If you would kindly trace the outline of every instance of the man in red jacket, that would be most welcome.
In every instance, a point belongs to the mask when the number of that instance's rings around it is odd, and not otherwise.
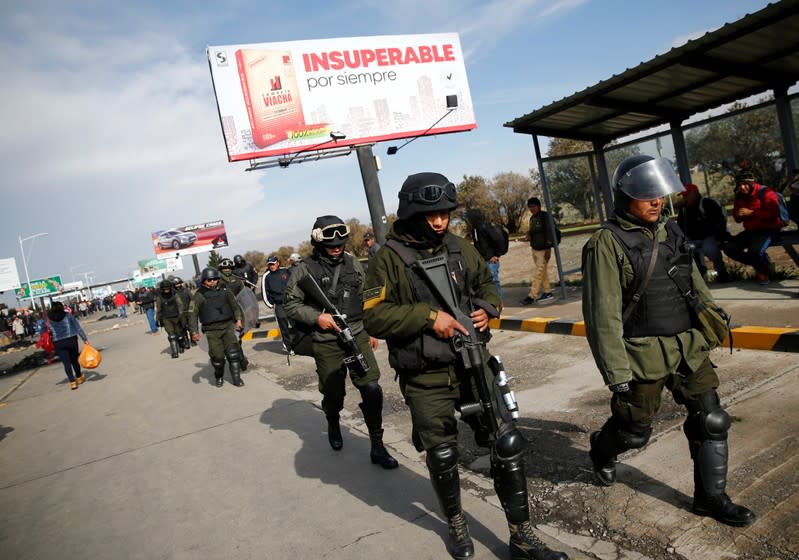
[[[118,311],[120,318],[127,318],[126,308],[128,303],[127,299],[123,292],[117,292],[113,299],[114,304]]]
[[[731,258],[754,268],[760,285],[769,284],[769,262],[766,251],[782,227],[778,197],[774,190],[755,181],[755,177],[750,173],[741,173],[736,178],[736,187],[733,212],[734,222],[743,224],[744,231],[732,238],[725,249],[725,253]]]

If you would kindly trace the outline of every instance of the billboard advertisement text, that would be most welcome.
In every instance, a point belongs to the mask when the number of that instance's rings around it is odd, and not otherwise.
[[[418,136],[472,130],[476,124],[459,38],[456,33],[363,37],[207,47],[207,52],[229,161],[290,154],[322,144],[331,148],[330,132],[344,133],[347,139],[337,142],[348,146]]]
[[[60,276],[49,277],[49,278],[33,280],[30,282],[30,286],[26,283],[22,283],[20,288],[15,292],[18,299],[28,299],[32,297],[39,297],[58,294],[63,291],[63,285]]]

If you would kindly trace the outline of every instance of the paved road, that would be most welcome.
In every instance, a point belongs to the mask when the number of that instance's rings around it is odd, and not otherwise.
[[[215,389],[207,359],[196,347],[173,361],[166,353],[166,336],[146,336],[142,317],[85,323],[91,339],[104,353],[104,362],[78,391],[69,391],[59,363],[0,379],[0,527],[0,556],[14,559],[85,558],[448,558],[442,542],[446,535],[421,457],[409,442],[410,420],[389,370],[384,347],[378,351],[386,394],[386,439],[402,467],[388,473],[368,463],[368,440],[352,390],[346,400],[345,450],[335,454],[327,444],[311,358],[296,357],[288,367],[277,340],[255,338],[244,346],[254,366],[244,376],[247,387]],[[799,395],[799,365],[794,354],[746,350],[713,352],[722,378],[721,396],[735,421],[731,435],[729,492],[760,513],[759,521],[748,529],[732,529],[690,514],[691,472],[680,412],[667,396],[649,447],[621,458],[620,483],[609,489],[592,486],[586,450],[589,431],[599,428],[607,413],[607,395],[582,337],[497,331],[490,347],[504,358],[525,413],[520,425],[531,443],[528,470],[533,516],[546,540],[568,551],[572,558],[632,559],[727,558],[775,559],[799,558],[799,419],[794,412]],[[505,558],[507,530],[487,475],[487,456],[471,444],[465,429],[462,439],[465,506],[477,547],[477,558]],[[528,312],[509,308],[507,314]]]

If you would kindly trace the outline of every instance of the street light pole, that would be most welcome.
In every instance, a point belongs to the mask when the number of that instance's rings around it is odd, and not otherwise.
[[[27,286],[28,286],[29,297],[32,306],[35,311],[35,301],[33,297],[32,288],[30,283],[30,279],[27,265],[27,261],[24,250],[23,242],[37,237],[49,235],[45,232],[41,232],[23,238],[19,235],[19,241],[21,254],[23,262],[23,265],[26,277]]]

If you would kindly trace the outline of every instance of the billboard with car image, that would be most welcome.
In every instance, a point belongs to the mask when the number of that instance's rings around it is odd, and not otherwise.
[[[160,259],[167,259],[224,248],[228,246],[228,242],[223,220],[217,220],[179,227],[169,228],[152,232],[151,237],[156,257]]]

